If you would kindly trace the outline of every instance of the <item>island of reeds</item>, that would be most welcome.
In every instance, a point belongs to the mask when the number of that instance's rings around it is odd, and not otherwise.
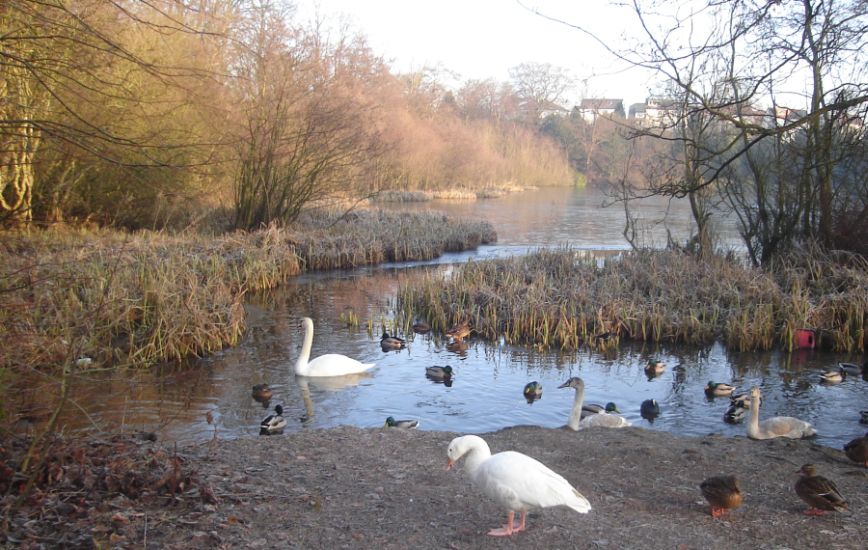
[[[816,332],[821,346],[833,350],[850,352],[865,349],[868,312],[868,263],[863,257],[847,255],[844,260],[816,249],[791,255],[772,269],[753,268],[731,256],[715,256],[701,260],[693,255],[667,250],[637,250],[600,260],[587,252],[565,248],[540,250],[525,256],[470,262],[457,268],[447,279],[434,272],[405,282],[399,289],[398,302],[404,319],[424,318],[436,331],[468,320],[477,336],[494,341],[502,336],[510,343],[574,350],[584,345],[593,348],[616,347],[621,340],[633,340],[660,343],[706,344],[718,339],[734,350],[768,350],[774,347],[793,349],[795,331],[808,327]]]

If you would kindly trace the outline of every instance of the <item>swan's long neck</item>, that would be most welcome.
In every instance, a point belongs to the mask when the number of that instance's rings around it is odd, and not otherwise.
[[[578,431],[581,418],[582,407],[584,396],[584,386],[579,386],[575,391],[574,401],[570,416],[568,423],[568,427],[574,431]]]
[[[472,480],[475,479],[480,465],[486,460],[491,457],[490,447],[483,441],[477,442],[468,450],[465,460],[465,469]]]
[[[295,374],[305,376],[308,372],[308,364],[313,338],[313,330],[312,323],[305,322],[305,332],[303,344],[301,351],[295,364],[294,370]]]
[[[752,437],[757,437],[759,434],[759,398],[754,398],[752,395],[749,402],[749,408],[750,416],[748,420],[747,431],[748,435]]]

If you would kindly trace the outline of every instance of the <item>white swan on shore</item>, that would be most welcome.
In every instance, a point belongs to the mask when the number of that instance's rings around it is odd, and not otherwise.
[[[748,438],[760,440],[782,437],[794,439],[798,439],[813,436],[816,432],[810,423],[793,417],[777,416],[759,422],[759,413],[761,394],[759,387],[753,387],[750,391],[750,415],[747,427]]]
[[[326,377],[341,376],[365,372],[376,365],[372,363],[362,363],[355,359],[339,354],[326,354],[309,361],[309,357],[312,345],[314,325],[312,319],[305,317],[301,320],[305,330],[303,346],[294,368],[295,374],[300,376],[315,377]]]
[[[491,455],[490,448],[482,438],[472,435],[454,438],[448,446],[447,454],[448,458],[447,469],[451,469],[455,462],[466,455],[465,468],[471,480],[481,492],[507,509],[507,523],[501,528],[491,530],[488,534],[494,536],[508,536],[526,529],[526,513],[530,509],[565,505],[579,513],[587,513],[591,508],[590,503],[567,480],[538,461],[522,453],[507,451]],[[514,524],[514,513],[520,511],[520,521]]]
[[[572,377],[558,387],[560,388],[575,388],[575,394],[574,401],[569,419],[567,424],[569,428],[575,431],[581,429],[594,427],[613,428],[631,427],[631,423],[621,415],[604,411],[594,414],[582,418],[582,408],[584,397],[584,381],[579,377]]]

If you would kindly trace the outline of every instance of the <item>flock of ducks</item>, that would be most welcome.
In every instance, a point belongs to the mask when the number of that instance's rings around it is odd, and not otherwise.
[[[535,459],[522,453],[507,451],[492,455],[488,444],[477,435],[464,435],[452,440],[447,449],[447,471],[460,459],[465,458],[465,470],[476,487],[507,510],[506,524],[487,533],[493,536],[509,536],[525,530],[527,510],[563,505],[581,514],[591,511],[590,502],[564,478]],[[747,436],[752,439],[803,438],[817,434],[810,423],[793,417],[778,416],[759,420],[761,390],[754,386],[748,394],[735,394],[735,387],[729,384],[709,381],[704,392],[710,397],[730,397],[730,406],[724,416],[727,421],[740,421],[748,413]],[[302,322],[305,332],[303,346],[294,368],[296,375],[312,377],[340,376],[364,372],[375,366],[338,354],[326,354],[310,360],[313,335],[313,320],[303,317]],[[580,377],[571,377],[558,387],[574,389],[575,394],[567,425],[568,429],[577,430],[594,427],[619,428],[631,426],[630,422],[620,414],[614,402],[601,405],[584,403],[585,383]],[[821,515],[826,512],[847,510],[847,504],[834,482],[818,474],[814,464],[804,464],[799,471],[801,476],[794,486],[795,493],[810,506],[804,514]],[[715,518],[743,504],[743,496],[738,478],[729,475],[708,477],[700,485],[700,491],[709,504],[711,516]],[[850,459],[868,467],[868,433],[845,444],[844,451]],[[286,424],[281,404],[261,422],[260,434],[281,433]],[[849,373],[863,373],[867,367],[843,363],[821,375],[824,383],[839,383]],[[449,365],[426,367],[426,377],[435,381],[446,382],[451,380],[454,371]],[[406,341],[383,331],[381,346],[384,351],[404,349]],[[523,394],[529,404],[542,397],[542,385],[534,380],[524,387]],[[390,415],[383,426],[388,428],[413,429],[419,427],[419,420],[397,420]],[[644,418],[653,418],[661,412],[657,400],[649,399],[642,403],[640,411]],[[458,342],[469,336],[471,329],[466,322],[445,332],[451,339]],[[273,394],[266,384],[253,386],[253,399],[267,403]],[[658,376],[666,370],[663,362],[652,359],[644,369],[649,377]],[[424,323],[415,323],[412,330],[422,334],[431,330]]]

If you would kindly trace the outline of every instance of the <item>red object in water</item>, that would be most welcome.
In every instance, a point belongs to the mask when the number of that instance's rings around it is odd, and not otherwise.
[[[815,331],[810,329],[797,329],[794,336],[795,344],[795,348],[800,349],[813,349],[816,344]]]

